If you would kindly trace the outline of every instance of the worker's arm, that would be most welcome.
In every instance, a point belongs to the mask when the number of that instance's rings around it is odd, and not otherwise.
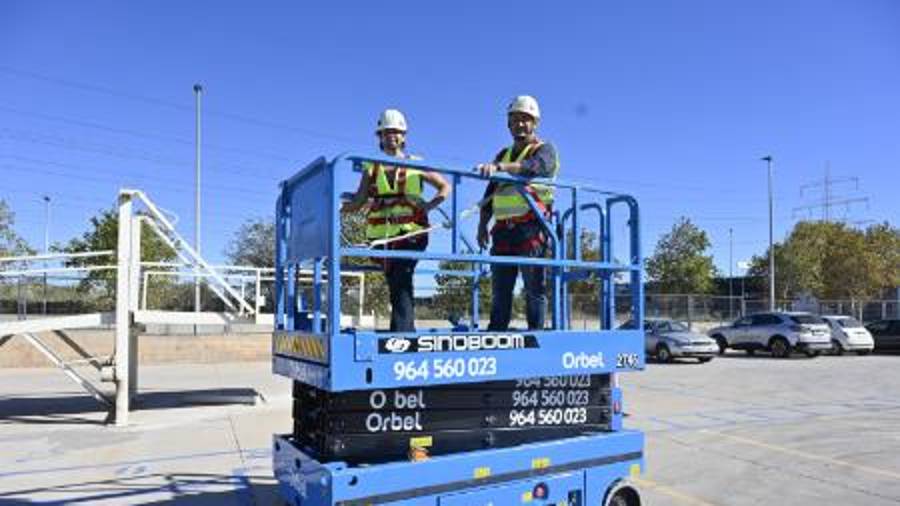
[[[352,199],[343,203],[341,207],[341,212],[351,212],[359,210],[367,204],[368,200],[368,189],[370,182],[368,171],[363,170],[358,187]]]
[[[556,176],[559,168],[558,154],[554,146],[548,142],[544,142],[537,150],[534,154],[527,159],[520,162],[502,162],[496,163],[498,171],[506,172],[513,175],[517,175],[525,177],[532,177],[551,178]]]
[[[429,183],[438,193],[428,202],[424,206],[426,211],[429,211],[438,207],[448,197],[452,190],[451,186],[445,178],[439,173],[425,171],[422,176],[425,182]]]
[[[488,225],[493,215],[492,202],[490,197],[496,189],[496,182],[491,182],[487,187],[482,198],[482,204],[480,208],[479,222],[477,236],[478,243],[483,248],[487,248],[490,242],[490,235],[488,229]]]

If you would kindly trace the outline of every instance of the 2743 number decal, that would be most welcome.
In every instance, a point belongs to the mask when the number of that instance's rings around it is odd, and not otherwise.
[[[638,354],[634,353],[619,353],[616,358],[616,367],[621,369],[622,368],[633,369],[638,368],[640,364],[640,360]]]

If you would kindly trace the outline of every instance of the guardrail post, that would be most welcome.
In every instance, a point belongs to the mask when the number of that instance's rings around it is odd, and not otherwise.
[[[132,194],[120,191],[119,198],[117,263],[116,294],[116,318],[114,368],[114,379],[116,387],[114,413],[115,426],[127,426],[130,403],[130,389],[129,385],[130,367],[130,341],[131,317],[129,297],[131,292],[129,284],[130,279],[132,207]]]
[[[130,217],[131,223],[129,236],[130,240],[128,262],[128,283],[129,287],[128,294],[129,365],[128,372],[129,378],[128,382],[129,398],[133,400],[137,393],[138,382],[139,348],[138,342],[139,332],[133,321],[134,312],[138,309],[138,301],[140,284],[141,234],[141,218],[136,217]]]

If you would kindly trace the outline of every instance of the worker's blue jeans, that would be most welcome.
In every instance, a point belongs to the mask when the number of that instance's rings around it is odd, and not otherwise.
[[[529,330],[538,330],[543,329],[547,304],[545,267],[521,266],[512,264],[493,264],[491,268],[492,276],[492,303],[490,321],[488,331],[504,331],[508,329],[511,316],[514,289],[519,271],[522,272],[526,302],[526,317]],[[543,257],[543,248],[530,255],[522,255],[532,257]]]
[[[417,262],[415,259],[391,258],[384,261],[384,272],[389,291],[391,310],[390,330],[397,332],[415,332],[414,281],[414,273]],[[400,241],[389,246],[389,249],[400,249],[418,251],[422,251],[426,248],[428,241],[427,234],[408,240]]]
[[[413,276],[417,261],[410,259],[390,259],[385,270],[385,274],[389,290],[391,310],[390,330],[398,332],[415,332],[415,318]]]

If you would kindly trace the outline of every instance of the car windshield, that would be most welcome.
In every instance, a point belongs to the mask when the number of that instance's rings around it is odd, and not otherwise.
[[[844,318],[837,320],[841,327],[848,328],[858,328],[864,326],[859,321],[854,318],[850,317],[851,318]]]
[[[790,318],[792,321],[798,324],[822,324],[825,322],[817,316],[813,315],[791,315]]]
[[[689,329],[684,323],[676,321],[669,322],[670,326],[669,332],[689,332]]]

